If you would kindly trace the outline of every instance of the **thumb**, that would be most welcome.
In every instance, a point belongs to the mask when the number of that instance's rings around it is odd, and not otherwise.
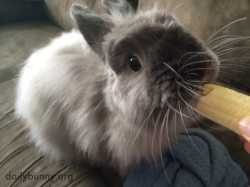
[[[240,120],[239,124],[238,126],[240,135],[244,137],[246,140],[246,141],[250,142],[250,116],[248,116]]]

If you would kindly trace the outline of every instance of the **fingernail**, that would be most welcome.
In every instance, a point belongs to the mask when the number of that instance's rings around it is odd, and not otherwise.
[[[242,135],[246,135],[246,136],[250,137],[250,117],[246,117],[242,119],[239,123],[239,129],[242,134]]]

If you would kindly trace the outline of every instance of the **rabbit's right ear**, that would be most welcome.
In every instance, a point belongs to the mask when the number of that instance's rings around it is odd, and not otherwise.
[[[135,13],[138,7],[138,0],[102,0],[102,4],[109,10],[109,12],[113,13],[114,12],[118,12],[122,14],[123,15],[134,13]]]
[[[78,27],[80,31],[89,45],[93,50],[94,51],[102,57],[103,57],[102,43],[104,40],[104,36],[110,32],[111,32],[111,26],[112,24],[92,11],[84,7],[77,5],[73,5],[71,8],[71,14],[76,21]]]

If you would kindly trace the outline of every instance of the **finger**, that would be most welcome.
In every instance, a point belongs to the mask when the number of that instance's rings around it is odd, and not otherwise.
[[[243,142],[246,142],[250,144],[250,137],[243,134],[241,134],[241,135],[244,140]]]
[[[250,143],[246,143],[245,142],[244,147],[248,154],[250,154]]]
[[[243,136],[239,135],[239,139],[244,142],[246,142],[246,140]]]
[[[239,122],[238,127],[240,134],[250,138],[250,116],[244,118]]]

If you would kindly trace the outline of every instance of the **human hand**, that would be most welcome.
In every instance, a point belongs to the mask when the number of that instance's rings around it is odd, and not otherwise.
[[[250,116],[246,117],[241,120],[240,121],[238,126],[239,130],[240,138],[244,143],[244,147],[246,151],[250,154]]]

